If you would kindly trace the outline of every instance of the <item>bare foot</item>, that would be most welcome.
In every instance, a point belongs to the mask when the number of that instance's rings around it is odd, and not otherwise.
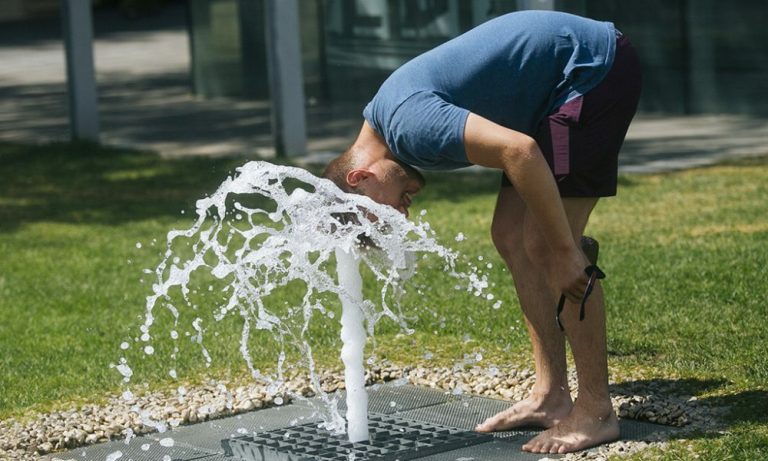
[[[543,432],[532,439],[521,448],[525,451],[536,453],[563,454],[581,450],[618,439],[620,434],[618,419],[613,411],[604,412],[602,417],[591,414],[579,408],[578,403],[566,418],[555,426]]]
[[[489,418],[475,428],[476,432],[492,432],[510,430],[518,427],[531,426],[549,428],[554,426],[571,412],[573,405],[569,392],[565,392],[554,395],[545,395],[533,393],[526,399],[516,403],[511,407]]]

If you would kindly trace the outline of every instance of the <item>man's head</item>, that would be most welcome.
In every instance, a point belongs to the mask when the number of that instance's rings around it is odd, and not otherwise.
[[[424,177],[414,168],[397,160],[391,153],[378,135],[369,136],[373,133],[366,133],[366,124],[360,137],[351,148],[331,162],[327,167],[323,176],[331,180],[342,190],[349,193],[357,193],[366,195],[376,202],[391,206],[407,216],[412,197],[422,189],[425,183]]]

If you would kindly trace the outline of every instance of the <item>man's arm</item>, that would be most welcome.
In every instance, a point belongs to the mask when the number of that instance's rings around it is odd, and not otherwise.
[[[469,161],[474,164],[503,170],[527,206],[530,212],[540,227],[555,256],[554,273],[556,286],[570,301],[579,302],[585,290],[588,279],[584,271],[587,263],[574,240],[558,190],[552,174],[536,142],[530,137],[524,134],[501,126],[470,112],[465,127],[464,138],[465,150]]]

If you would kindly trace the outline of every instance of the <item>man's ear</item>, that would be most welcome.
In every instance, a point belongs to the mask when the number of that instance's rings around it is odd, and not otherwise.
[[[370,177],[374,176],[374,173],[367,169],[360,168],[356,168],[349,171],[346,176],[346,180],[348,185],[352,187],[357,187],[366,179]]]

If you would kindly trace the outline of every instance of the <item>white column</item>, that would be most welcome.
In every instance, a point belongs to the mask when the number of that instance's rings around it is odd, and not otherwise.
[[[265,9],[267,56],[272,112],[272,129],[277,156],[300,156],[306,154],[306,123],[301,55],[298,4],[297,0],[265,0]]]
[[[93,53],[93,29],[90,0],[62,0],[62,18],[65,43],[71,134],[73,139],[89,140],[98,142],[99,134],[99,124],[97,94]]]
[[[362,280],[359,271],[359,260],[356,256],[341,249],[336,249],[337,271],[340,285],[346,292],[346,296],[341,296],[342,309],[341,326],[341,338],[343,343],[341,357],[345,367],[345,380],[347,411],[346,417],[347,425],[347,434],[350,442],[360,442],[369,440],[368,414],[368,396],[365,387],[364,358],[364,350],[366,339],[366,332],[364,326],[365,317],[361,309],[363,300],[362,295]]]

